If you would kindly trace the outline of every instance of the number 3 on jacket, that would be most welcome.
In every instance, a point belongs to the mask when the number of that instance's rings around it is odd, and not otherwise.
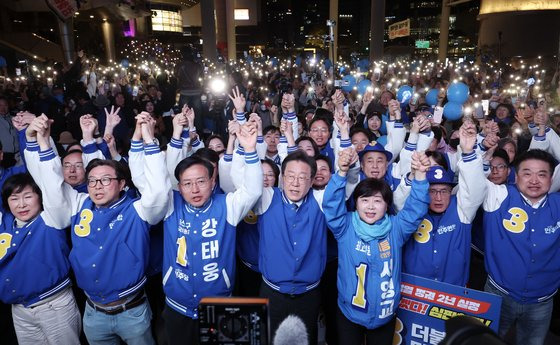
[[[505,229],[513,233],[522,233],[525,229],[525,224],[528,220],[528,216],[526,212],[522,209],[518,207],[513,207],[508,210],[508,213],[512,215],[510,219],[503,219],[502,223]]]
[[[366,309],[367,305],[367,302],[365,294],[365,288],[367,272],[368,265],[364,263],[362,263],[356,267],[357,283],[356,292],[352,299],[352,305],[361,309]]]
[[[429,220],[425,219],[424,219],[419,226],[417,230],[414,234],[414,239],[419,243],[427,243],[431,237],[430,233],[433,229],[433,225],[432,224]]]
[[[75,234],[79,237],[85,237],[89,235],[91,230],[90,224],[93,218],[93,214],[91,210],[89,209],[83,209],[80,214],[80,220],[78,224],[74,226],[74,230]]]

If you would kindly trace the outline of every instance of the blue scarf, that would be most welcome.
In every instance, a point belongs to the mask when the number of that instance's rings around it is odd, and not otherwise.
[[[392,225],[387,214],[386,213],[384,217],[373,224],[368,224],[360,219],[357,211],[352,213],[352,223],[356,233],[361,240],[367,243],[373,240],[378,240],[384,238],[388,234],[391,229]]]

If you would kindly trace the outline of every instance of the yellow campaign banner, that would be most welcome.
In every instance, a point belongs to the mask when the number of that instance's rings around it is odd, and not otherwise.
[[[390,25],[388,30],[389,34],[389,39],[394,39],[400,37],[405,37],[410,35],[410,19],[406,19],[408,20],[401,21]]]

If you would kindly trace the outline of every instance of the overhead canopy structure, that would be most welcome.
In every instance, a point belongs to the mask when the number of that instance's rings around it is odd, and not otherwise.
[[[489,0],[485,1],[481,1],[480,10],[479,15],[508,12],[529,11],[552,10],[560,10],[560,0],[533,0],[529,1],[525,0]]]

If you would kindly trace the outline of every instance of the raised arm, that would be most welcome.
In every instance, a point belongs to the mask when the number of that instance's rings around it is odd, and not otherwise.
[[[160,152],[159,145],[154,142],[154,132],[156,121],[148,114],[143,112],[137,116],[137,122],[140,124],[143,143],[140,141],[136,141],[131,146],[129,164],[133,182],[138,189],[141,195],[141,199],[134,203],[134,207],[142,219],[148,222],[149,224],[154,225],[163,219],[170,205],[171,183],[166,170],[165,159],[164,153]]]
[[[177,189],[178,182],[174,175],[176,166],[181,160],[185,158],[185,153],[183,150],[183,139],[182,135],[185,128],[189,124],[186,116],[185,105],[182,112],[175,115],[172,120],[173,128],[172,137],[168,145],[166,153],[166,165],[169,178],[174,189]],[[133,138],[133,140],[139,141],[141,135],[141,125],[137,123]]]
[[[44,209],[51,223],[58,228],[64,228],[70,225],[71,217],[78,212],[79,208],[87,196],[87,194],[81,195],[70,186],[64,182],[60,158],[56,154],[52,148],[49,138],[52,120],[50,120],[43,114],[35,119],[28,127],[26,133],[28,144],[24,153],[28,162],[28,168],[30,173],[41,190]]]
[[[341,151],[339,154],[338,165],[338,171],[331,178],[324,191],[322,206],[329,228],[337,239],[342,236],[348,227],[349,223],[349,218],[347,215],[345,190],[347,179],[347,174],[351,166],[357,159],[357,154],[354,148],[350,147]]]
[[[260,161],[256,153],[256,147],[257,127],[254,121],[250,121],[242,126],[237,136],[240,144],[245,150],[245,169],[243,175],[243,184],[234,193],[230,193],[226,195],[227,215],[227,220],[229,224],[236,225],[245,217],[248,212],[255,204],[261,196],[263,192],[263,175]]]
[[[411,189],[410,196],[407,198],[403,208],[396,216],[396,224],[401,243],[405,243],[411,234],[415,232],[422,219],[428,211],[428,207],[430,200],[428,191],[429,187],[429,183],[426,179],[426,171],[430,168],[430,163],[429,159],[424,152],[413,152],[411,163],[411,168],[414,179],[411,183]]]
[[[483,169],[481,156],[476,154],[473,148],[475,146],[477,138],[476,127],[469,121],[465,121],[461,127],[459,134],[461,153],[462,159],[458,162],[459,178],[459,183],[457,195],[457,204],[458,214],[461,222],[465,224],[471,223],[476,215],[478,209],[486,197],[487,189],[487,184],[481,182],[486,180]]]

